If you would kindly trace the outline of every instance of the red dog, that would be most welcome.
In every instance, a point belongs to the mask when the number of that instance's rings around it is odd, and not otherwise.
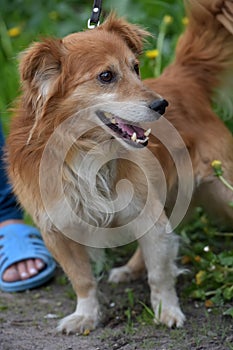
[[[189,25],[178,43],[175,62],[167,68],[159,79],[152,79],[142,82],[139,77],[138,58],[143,46],[143,39],[148,33],[140,28],[112,15],[99,28],[70,35],[61,40],[50,39],[33,45],[23,55],[20,66],[23,93],[16,110],[8,142],[9,174],[19,200],[41,229],[47,246],[70,278],[78,298],[76,311],[62,320],[58,329],[67,332],[82,332],[86,329],[95,329],[99,318],[99,305],[96,294],[96,283],[92,274],[88,251],[84,244],[100,247],[124,242],[124,227],[126,236],[128,229],[139,242],[139,248],[126,266],[112,270],[109,281],[119,282],[137,278],[146,268],[151,292],[151,301],[156,320],[169,326],[182,326],[185,318],[180,309],[174,286],[175,279],[179,272],[175,264],[178,245],[172,229],[184,215],[191,199],[190,209],[196,205],[201,205],[216,218],[232,225],[233,212],[228,203],[233,200],[233,194],[214,176],[211,162],[216,159],[222,160],[225,179],[233,184],[233,148],[232,135],[211,109],[211,99],[216,88],[222,88],[233,67],[233,0],[188,0]],[[140,126],[142,122],[151,123],[154,135],[150,135],[149,126],[145,130]],[[165,112],[166,100],[170,102],[164,118],[152,123]],[[173,216],[176,198],[179,210]]]

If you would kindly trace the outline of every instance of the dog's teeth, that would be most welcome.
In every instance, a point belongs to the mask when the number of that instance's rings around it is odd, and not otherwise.
[[[149,139],[147,136],[146,138],[142,140],[140,139],[136,139],[136,142],[139,143],[144,143],[148,141]]]
[[[116,122],[115,118],[112,118],[111,121],[112,124],[116,124]]]
[[[145,131],[144,135],[147,137],[149,136],[151,132],[151,128],[149,128],[149,129]]]
[[[131,138],[131,140],[135,142],[136,140],[137,142],[137,136],[135,132],[134,132]]]

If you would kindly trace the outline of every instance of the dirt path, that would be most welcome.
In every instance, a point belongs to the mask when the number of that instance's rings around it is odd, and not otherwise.
[[[113,286],[107,284],[105,280],[100,282],[100,298],[103,312],[102,323],[98,329],[87,336],[68,335],[56,334],[55,328],[60,318],[72,312],[75,306],[74,296],[70,285],[66,283],[62,272],[58,269],[56,277],[45,287],[24,293],[10,294],[0,292],[0,350],[7,350],[119,350],[151,350],[167,350],[171,349],[180,350],[200,350],[204,349],[213,350],[233,350],[233,329],[231,319],[222,315],[222,309],[216,308],[209,312],[201,305],[189,300],[182,300],[183,309],[187,317],[184,329],[168,329],[162,326],[158,327],[152,324],[149,315],[141,302],[149,305],[149,294],[147,285],[145,281],[139,281],[129,285]],[[183,282],[179,280],[180,288]]]

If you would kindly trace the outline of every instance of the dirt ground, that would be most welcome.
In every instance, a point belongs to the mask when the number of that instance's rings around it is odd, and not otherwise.
[[[10,294],[0,292],[0,350],[7,350],[127,350],[141,350],[145,349],[162,350],[174,349],[179,350],[185,349],[190,350],[233,350],[233,327],[231,317],[221,316],[225,307],[211,309],[211,311],[206,310],[202,303],[181,298],[182,307],[187,317],[184,329],[168,329],[162,326],[156,326],[147,320],[149,316],[143,304],[149,305],[149,291],[146,281],[142,280],[132,283],[118,286],[108,285],[105,275],[99,284],[99,297],[102,307],[102,322],[98,329],[85,336],[56,334],[56,326],[59,319],[73,311],[75,307],[74,295],[71,286],[67,282],[62,272],[58,267],[56,277],[47,285],[38,289],[21,293]],[[181,278],[178,282],[178,290],[180,294],[183,283],[187,283]]]

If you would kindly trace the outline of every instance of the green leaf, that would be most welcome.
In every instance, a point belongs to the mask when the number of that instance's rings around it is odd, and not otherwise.
[[[144,309],[149,316],[153,319],[154,317],[154,313],[152,309],[142,302],[140,300],[139,302],[144,308]]]
[[[223,293],[224,299],[229,300],[231,300],[233,297],[233,286],[225,288]]]
[[[214,280],[219,283],[223,282],[225,277],[223,272],[219,271],[214,271],[213,274]]]
[[[233,319],[233,307],[230,307],[230,308],[226,310],[223,314],[225,316],[231,316]]]
[[[198,299],[205,300],[205,291],[202,289],[197,289],[191,292],[193,293],[191,294],[193,298]]]
[[[6,305],[0,305],[0,311],[3,311],[8,309],[8,306]]]
[[[215,294],[211,299],[214,304],[220,306],[222,306],[224,303],[224,299],[222,293],[222,291],[219,287],[217,290],[216,288]]]
[[[221,265],[226,266],[233,266],[233,252],[227,251],[228,252],[223,252],[219,254],[219,260],[221,264]]]
[[[126,290],[125,290],[127,294],[130,307],[132,308],[134,305],[134,293],[132,289],[130,288],[126,288]]]

